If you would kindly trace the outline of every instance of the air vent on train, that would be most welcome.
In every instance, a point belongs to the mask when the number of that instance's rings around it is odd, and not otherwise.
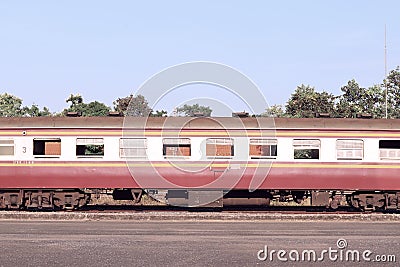
[[[244,111],[242,112],[236,112],[232,113],[232,117],[236,117],[243,118],[249,117],[249,113]]]
[[[108,114],[109,117],[121,117],[122,115],[122,113],[117,111],[110,111]]]
[[[78,117],[82,116],[82,113],[80,112],[70,112],[72,111],[66,113],[67,118],[68,117]]]

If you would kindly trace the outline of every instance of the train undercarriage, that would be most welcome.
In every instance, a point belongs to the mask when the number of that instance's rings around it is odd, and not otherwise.
[[[400,192],[392,191],[375,191],[301,190],[258,190],[254,191],[242,190],[233,190],[226,192],[219,190],[159,190],[153,189],[149,190],[135,189],[59,189],[55,190],[47,189],[15,189],[13,190],[0,190],[0,209],[47,210],[75,210],[90,204],[94,199],[98,199],[105,195],[112,196],[112,200],[127,200],[134,205],[143,205],[142,196],[146,195],[166,205],[185,207],[196,207],[219,208],[226,206],[290,206],[319,207],[334,211],[340,208],[348,208],[359,211],[400,211]]]
[[[22,189],[18,190],[6,190],[0,191],[0,209],[20,209],[35,210],[39,209],[50,210],[71,210],[80,208],[88,204],[90,200],[90,195],[80,190],[67,189],[65,190],[51,190],[45,189],[41,190],[33,189]]]

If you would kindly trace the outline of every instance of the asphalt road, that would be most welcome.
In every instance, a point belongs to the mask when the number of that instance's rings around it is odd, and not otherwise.
[[[0,221],[0,266],[7,266],[253,266],[257,265],[262,266],[400,266],[400,227],[399,223],[315,222],[217,222],[205,221],[193,222],[181,221],[177,222],[157,221],[45,221]],[[376,256],[385,256],[389,261],[390,255],[396,256],[396,262],[376,262]],[[361,260],[353,263],[351,255],[356,249],[360,256]],[[315,251],[318,262],[314,262],[311,250]],[[344,239],[341,244],[337,244],[338,239]],[[361,257],[364,252],[368,261]],[[268,257],[265,256],[266,245]]]

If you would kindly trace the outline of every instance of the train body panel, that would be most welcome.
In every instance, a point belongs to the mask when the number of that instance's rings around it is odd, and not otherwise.
[[[174,164],[163,162],[137,162],[133,163],[119,162],[87,162],[83,163],[71,162],[0,162],[1,169],[0,180],[1,188],[147,188],[170,189],[188,188],[195,189],[242,189],[246,190],[263,189],[336,190],[400,190],[400,166],[396,164],[386,164],[364,163],[360,164],[348,163],[328,163],[330,164],[284,162],[268,164],[253,161],[247,162],[222,162],[210,164],[199,162],[187,162],[179,167]]]
[[[14,196],[6,190],[33,189],[61,190],[66,189],[157,189],[220,190],[225,192],[230,190],[301,191],[359,191],[372,193],[355,197],[352,201],[359,204],[372,197],[376,203],[382,200],[372,192],[384,192],[387,202],[400,193],[400,120],[320,119],[226,118],[186,118],[180,117],[160,118],[0,118],[0,207]],[[78,202],[85,198],[81,192],[75,191]],[[68,199],[69,195],[59,195],[59,199]]]

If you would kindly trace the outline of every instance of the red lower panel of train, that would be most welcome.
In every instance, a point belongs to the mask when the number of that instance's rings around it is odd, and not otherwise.
[[[0,188],[92,188],[139,188],[170,189],[177,188],[210,189],[287,189],[378,190],[400,190],[400,166],[392,163],[356,163],[352,162],[332,163],[310,162],[277,162],[273,163],[253,161],[245,162],[220,161],[216,162],[183,162],[179,161],[141,162],[111,162],[89,161],[81,162],[39,161],[19,164],[12,162],[2,161],[0,165]]]

